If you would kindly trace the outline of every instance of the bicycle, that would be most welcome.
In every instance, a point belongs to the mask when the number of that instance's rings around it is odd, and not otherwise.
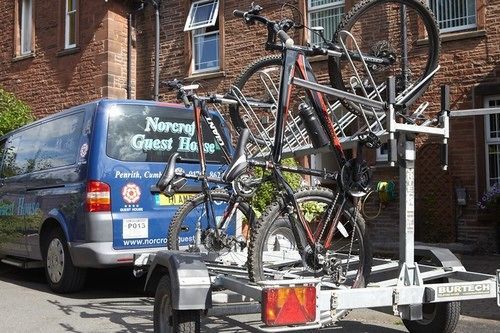
[[[327,41],[319,28],[308,28],[312,34],[318,35],[326,47],[313,47],[304,56],[313,56],[324,55],[328,56],[328,78],[331,85],[336,89],[383,102],[386,88],[385,79],[391,73],[396,79],[396,112],[407,122],[416,122],[417,116],[425,110],[426,105],[422,105],[409,116],[408,112],[429,85],[431,76],[437,72],[440,44],[439,33],[434,16],[422,1],[414,0],[366,0],[357,3],[344,17],[337,28],[332,41]],[[236,81],[234,85],[247,102],[262,103],[249,112],[241,104],[231,105],[230,110],[231,121],[237,129],[245,127],[250,128],[256,137],[271,144],[274,137],[274,121],[269,124],[261,123],[258,118],[270,117],[276,119],[277,102],[282,59],[281,55],[268,57],[255,61]],[[336,102],[328,105],[328,110],[335,119],[335,130],[345,136],[347,142],[356,135],[349,132],[357,116],[368,122],[366,118],[377,118],[364,127],[373,129],[381,128],[386,115],[349,99],[339,97]],[[289,151],[293,149],[294,143],[307,144],[303,137],[304,125],[302,119],[295,112],[300,109],[295,105],[291,110],[285,133],[285,143]],[[399,15],[398,5],[404,5],[410,28],[405,43],[400,42],[404,33],[400,32],[399,25],[402,21]],[[287,30],[306,26],[284,19],[279,23]],[[270,51],[281,51],[280,47],[272,46],[276,36],[269,35],[266,44],[266,49]],[[305,93],[294,92],[303,100],[308,99]],[[307,75],[313,76],[312,68],[306,67]],[[407,57],[404,57],[403,45],[406,45]],[[258,115],[250,118],[249,113]],[[294,91],[298,89],[297,82]],[[380,36],[383,31],[386,35]]]
[[[262,8],[254,4],[249,12],[234,10],[234,16],[244,18],[248,24],[258,22],[266,25],[268,34],[266,50],[281,50],[280,81],[278,87],[276,114],[276,121],[269,162],[245,158],[244,154],[237,155],[223,177],[227,181],[233,181],[248,166],[264,166],[272,172],[272,176],[282,191],[277,201],[270,205],[256,222],[250,238],[248,261],[249,277],[253,282],[272,278],[298,278],[306,276],[320,276],[336,286],[361,287],[365,285],[371,269],[371,248],[366,233],[364,220],[353,203],[354,198],[361,197],[367,193],[370,178],[369,171],[361,157],[363,145],[372,148],[380,145],[379,139],[371,130],[358,134],[358,152],[355,158],[347,160],[329,115],[322,92],[333,94],[340,97],[340,101],[350,112],[363,119],[387,113],[387,103],[382,99],[380,91],[386,86],[376,85],[372,75],[369,85],[365,85],[357,73],[353,81],[360,85],[354,88],[362,91],[363,97],[347,92],[344,86],[337,89],[318,85],[306,56],[325,55],[341,60],[359,61],[368,72],[376,66],[390,66],[396,61],[392,52],[383,52],[378,56],[363,54],[353,38],[356,51],[347,50],[345,41],[341,40],[341,47],[331,42],[328,47],[295,45],[285,32],[295,25],[290,20],[272,21],[260,15]],[[286,120],[290,110],[290,91],[293,84],[306,89],[308,105],[303,108],[312,109],[319,122],[308,124],[316,133],[323,133],[325,141],[312,144],[330,145],[334,152],[334,158],[338,165],[338,172],[316,175],[336,182],[337,188],[333,191],[321,187],[300,189],[295,195],[283,178],[281,161]],[[408,0],[368,0],[360,3],[353,8],[354,12],[347,15],[343,22],[344,26],[352,26],[361,15],[375,6],[390,3],[403,4],[414,9],[423,19],[426,28],[431,31],[428,44],[433,48],[439,45],[439,34],[432,15],[421,2]],[[423,76],[409,87],[398,87],[398,99],[390,105],[399,108],[401,117],[406,120],[404,109],[423,93],[437,67],[437,59],[430,57]],[[275,222],[289,219],[296,244],[296,251],[273,253],[268,233]],[[250,101],[273,107],[269,101],[242,94],[239,107],[246,105]],[[330,67],[341,78],[340,65]],[[340,85],[338,77],[333,82]],[[295,72],[299,74],[300,78],[295,77]],[[343,35],[341,30],[336,36]],[[371,85],[371,91],[366,90]]]
[[[164,171],[157,183],[157,189],[166,195],[171,196],[185,185],[188,179],[194,180],[201,183],[201,192],[188,200],[179,208],[170,223],[167,240],[167,247],[172,250],[183,250],[192,252],[207,251],[219,251],[245,245],[245,241],[235,235],[236,228],[241,227],[242,219],[246,219],[250,223],[253,218],[253,213],[248,205],[241,196],[236,195],[227,189],[228,185],[219,177],[214,177],[206,174],[206,167],[205,144],[202,121],[206,124],[210,132],[221,151],[227,164],[231,161],[230,143],[223,140],[224,135],[220,133],[208,108],[206,103],[229,103],[234,102],[219,96],[198,96],[194,91],[199,87],[195,85],[185,86],[177,80],[163,82],[169,89],[177,91],[177,99],[183,102],[186,107],[193,107],[194,120],[199,159],[195,162],[200,164],[200,172],[196,174],[186,174],[183,170],[176,170],[176,163],[179,159],[177,152],[171,155],[168,161]],[[213,189],[212,184],[218,187]]]

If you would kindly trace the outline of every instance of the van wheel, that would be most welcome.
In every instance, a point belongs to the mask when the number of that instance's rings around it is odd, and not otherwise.
[[[61,293],[69,293],[81,290],[84,286],[86,274],[86,269],[75,267],[69,254],[68,248],[64,234],[60,229],[56,228],[50,232],[45,242],[44,253],[46,278],[49,286],[54,292]]]

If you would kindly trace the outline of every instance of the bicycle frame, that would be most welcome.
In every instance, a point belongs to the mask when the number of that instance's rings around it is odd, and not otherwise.
[[[272,151],[272,161],[275,166],[280,164],[282,156],[283,140],[287,117],[289,116],[289,108],[291,97],[291,92],[294,85],[293,79],[297,73],[304,80],[317,85],[317,81],[313,73],[312,68],[301,49],[296,46],[290,47],[284,46],[282,53],[282,57],[283,61],[281,69],[281,76],[274,144]],[[339,187],[337,194],[337,198],[342,193],[341,201],[333,220],[331,220],[335,207],[336,201],[329,207],[326,216],[326,220],[322,220],[314,235],[303,215],[299,206],[294,197],[293,190],[286,182],[279,167],[273,168],[273,174],[278,183],[282,186],[285,191],[285,198],[287,202],[292,204],[297,215],[293,214],[289,214],[291,219],[292,231],[298,241],[298,235],[297,224],[300,224],[305,232],[308,244],[313,248],[322,235],[317,231],[323,229],[324,223],[330,223],[330,228],[326,237],[324,245],[325,249],[328,249],[332,241],[336,227],[343,228],[338,223],[342,209],[347,200],[346,192],[342,189],[342,185],[337,176],[336,181]],[[319,118],[328,137],[333,150],[336,161],[340,169],[346,164],[346,158],[338,137],[335,131],[333,123],[328,114],[328,108],[322,93],[308,89],[306,91],[313,108]],[[358,152],[356,160],[360,158],[362,145],[358,145]],[[299,241],[297,243],[300,251],[302,246]],[[345,229],[340,231],[344,234]]]

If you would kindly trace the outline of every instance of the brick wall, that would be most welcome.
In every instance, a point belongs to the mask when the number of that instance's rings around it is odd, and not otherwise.
[[[30,105],[38,117],[50,114],[68,107],[104,97],[125,97],[124,82],[126,75],[126,20],[124,16],[124,5],[119,1],[101,1],[81,0],[79,7],[79,38],[78,49],[73,52],[63,52],[61,37],[62,21],[57,0],[35,2],[34,12],[35,30],[35,46],[33,56],[20,59],[14,58],[14,1],[0,0],[0,39],[2,43],[0,50],[0,85]]]

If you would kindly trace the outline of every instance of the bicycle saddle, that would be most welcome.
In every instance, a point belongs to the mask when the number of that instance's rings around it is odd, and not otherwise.
[[[227,182],[231,182],[239,176],[247,167],[247,159],[245,151],[246,144],[250,135],[250,131],[246,128],[241,130],[239,139],[238,140],[235,152],[234,152],[232,161],[228,168],[224,173],[222,177],[223,181]]]

